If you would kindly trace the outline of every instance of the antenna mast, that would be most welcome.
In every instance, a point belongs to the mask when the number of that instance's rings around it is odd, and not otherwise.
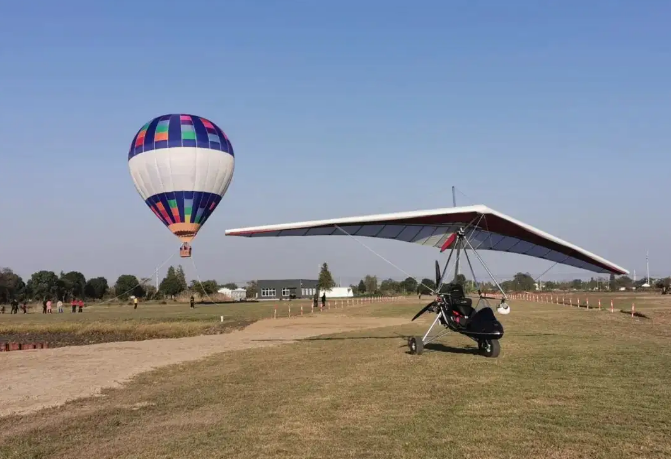
[[[459,274],[459,252],[457,252],[457,256],[455,264],[455,277],[454,281],[456,282],[457,281],[457,277]],[[456,188],[457,187],[453,186],[452,187],[453,207],[456,207]],[[464,249],[465,251],[465,246]]]
[[[650,285],[649,265],[649,251],[646,251],[646,261],[647,279],[647,284]]]

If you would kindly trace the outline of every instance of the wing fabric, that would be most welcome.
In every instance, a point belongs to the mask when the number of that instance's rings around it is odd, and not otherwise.
[[[520,254],[551,261],[598,273],[628,274],[627,270],[583,249],[482,205],[473,206],[366,216],[262,226],[227,230],[225,234],[229,236],[256,237],[312,236],[346,235],[388,239],[434,247],[445,250],[454,239],[453,234],[463,228],[470,243],[476,250],[487,250]]]

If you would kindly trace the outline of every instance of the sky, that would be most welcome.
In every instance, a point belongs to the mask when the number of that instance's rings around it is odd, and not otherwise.
[[[396,278],[431,275],[437,250],[394,241],[365,240],[372,252],[350,237],[251,239],[223,236],[227,228],[452,206],[451,186],[457,186],[457,205],[484,204],[582,247],[642,276],[649,249],[651,276],[671,275],[669,184],[671,141],[671,4],[664,1],[455,1],[341,0],[337,2],[288,1],[201,1],[189,8],[183,1],[101,2],[65,0],[60,2],[8,2],[0,16],[0,133],[1,138],[0,263],[27,278],[36,270],[82,271],[87,278],[104,275],[112,282],[126,272],[142,278],[182,262],[188,277],[240,282],[261,278],[317,278],[319,264],[328,263],[333,275],[345,285],[368,274]],[[145,122],[165,113],[192,113],[211,119],[226,132],[235,150],[235,175],[223,200],[194,241],[192,260],[178,258],[179,242],[145,205],[135,189],[128,170],[127,155],[132,137]],[[495,276],[509,277],[522,270],[538,276],[552,264],[519,255],[486,255]],[[590,276],[589,272],[557,265],[544,280]]]

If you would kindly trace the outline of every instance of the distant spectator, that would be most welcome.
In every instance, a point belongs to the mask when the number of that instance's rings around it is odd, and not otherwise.
[[[133,302],[134,300],[134,309],[137,309],[138,303],[138,298],[139,297],[135,296]]]
[[[195,308],[195,300],[193,295],[191,295],[190,300],[190,308]]]
[[[47,312],[47,313],[51,314],[52,312],[52,301],[50,300],[48,300],[46,304]]]
[[[47,312],[47,301],[45,298],[43,301],[43,313],[46,314]]]
[[[25,301],[24,301],[21,306],[21,310],[22,309],[24,314],[27,313],[27,305]],[[17,312],[18,314],[18,311]]]
[[[57,303],[58,313],[62,313],[64,312],[63,307],[63,303],[60,299]]]
[[[15,299],[14,298],[11,302],[11,313],[14,314],[18,314],[19,306],[19,302]]]
[[[77,304],[76,300],[73,296],[73,299],[71,303],[72,313],[76,313],[76,310]]]
[[[78,302],[79,311],[77,312],[82,313],[83,311],[84,303],[82,299],[81,298]]]

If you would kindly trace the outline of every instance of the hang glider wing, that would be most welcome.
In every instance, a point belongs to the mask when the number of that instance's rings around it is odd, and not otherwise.
[[[229,236],[256,237],[347,235],[389,239],[429,246],[446,250],[455,239],[454,235],[461,227],[465,230],[467,238],[476,250],[488,250],[521,254],[551,261],[599,273],[628,274],[627,270],[583,249],[482,205],[386,214],[243,228],[227,230],[225,234]]]

